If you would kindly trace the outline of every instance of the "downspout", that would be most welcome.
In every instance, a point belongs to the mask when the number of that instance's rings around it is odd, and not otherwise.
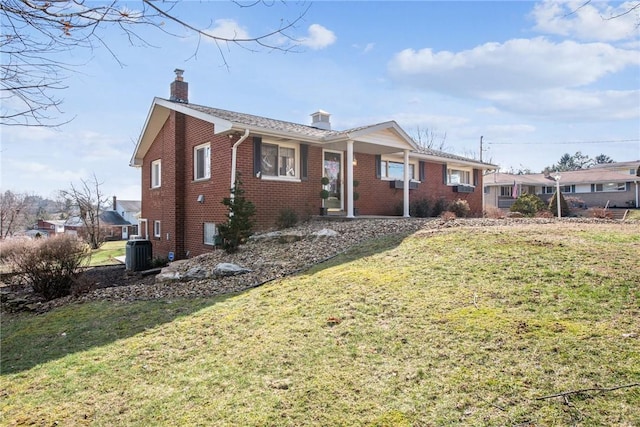
[[[636,208],[640,208],[639,197],[639,182],[634,180],[636,188],[635,197],[635,206]]]
[[[237,149],[240,144],[246,140],[249,135],[249,129],[245,129],[245,131],[238,141],[236,141],[232,147],[232,152],[231,175],[231,189],[232,189],[230,197],[232,200],[234,197],[233,188],[234,190],[236,182],[237,156]]]

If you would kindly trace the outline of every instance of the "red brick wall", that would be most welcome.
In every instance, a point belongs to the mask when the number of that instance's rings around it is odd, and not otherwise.
[[[354,177],[360,183],[356,190],[360,194],[360,198],[355,203],[360,215],[398,215],[403,213],[403,201],[404,193],[402,189],[391,189],[389,181],[376,178],[375,155],[357,154],[358,164],[354,168]],[[422,199],[443,199],[451,201],[459,199],[467,200],[471,209],[471,216],[482,216],[482,184],[477,182],[474,193],[455,193],[452,186],[444,185],[442,170],[444,164],[440,163],[425,162],[425,180],[419,184],[417,189],[409,190],[410,202]],[[478,172],[479,179],[482,179],[481,173]]]
[[[169,252],[174,252],[176,259],[197,255],[211,251],[212,247],[203,244],[203,222],[223,223],[227,218],[227,209],[222,203],[223,198],[229,197],[231,184],[231,164],[232,146],[239,138],[239,134],[232,137],[214,135],[214,125],[180,113],[172,112],[144,158],[142,173],[142,218],[148,219],[148,228],[153,247],[153,257],[166,257]],[[255,230],[273,229],[282,210],[291,208],[302,221],[318,213],[321,202],[320,196],[323,154],[320,147],[308,146],[308,178],[298,182],[261,179],[253,175],[253,140],[252,135],[237,147],[237,170],[240,174],[246,198],[256,205]],[[360,183],[356,190],[361,196],[355,204],[361,215],[396,215],[402,212],[403,190],[390,188],[389,181],[376,178],[375,156],[357,153],[358,164],[354,168],[354,176]],[[444,185],[442,181],[442,163],[425,163],[426,180],[415,190],[410,190],[410,200],[443,198],[447,200],[464,199],[468,201],[474,215],[481,215],[482,187],[479,182],[474,193],[454,193],[452,187]],[[193,177],[193,161],[194,147],[206,143],[211,143],[211,179],[194,182]],[[151,162],[162,158],[161,171],[162,175],[161,188],[151,190]],[[161,237],[153,237],[153,225],[155,220],[161,220]],[[205,196],[202,204],[197,201],[199,194]]]
[[[281,211],[288,208],[295,211],[301,221],[313,215],[317,215],[321,204],[320,196],[322,167],[321,159],[322,153],[320,148],[310,146],[308,153],[308,179],[297,182],[271,180],[258,178],[253,175],[253,142],[250,138],[239,146],[237,167],[241,175],[246,198],[254,203],[257,212],[256,219],[256,229],[263,230],[274,228]]]

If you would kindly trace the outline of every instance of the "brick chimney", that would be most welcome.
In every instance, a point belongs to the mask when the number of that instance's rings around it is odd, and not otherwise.
[[[170,100],[176,102],[184,103],[188,103],[188,83],[183,80],[183,76],[184,70],[178,69],[174,70],[176,76],[175,80],[171,83],[170,88]]]

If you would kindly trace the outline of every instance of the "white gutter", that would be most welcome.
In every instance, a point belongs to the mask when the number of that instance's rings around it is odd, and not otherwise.
[[[233,189],[235,188],[236,181],[237,157],[237,148],[240,144],[246,140],[250,133],[249,129],[245,129],[244,134],[240,138],[232,147],[232,152],[231,175],[231,187],[232,191],[230,197],[232,200],[234,197]]]

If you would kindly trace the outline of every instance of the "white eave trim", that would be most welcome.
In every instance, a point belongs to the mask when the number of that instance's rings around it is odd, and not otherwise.
[[[214,124],[215,128],[216,134],[227,132],[232,128],[232,123],[227,120],[201,112],[192,108],[187,104],[183,104],[170,101],[157,97],[153,100],[130,162],[130,166],[135,167],[141,167],[143,158],[149,148],[154,140],[168,117],[171,110]],[[154,122],[154,118],[159,120]]]
[[[421,160],[425,160],[453,165],[469,166],[478,169],[487,170],[491,170],[499,168],[497,165],[490,164],[472,160],[468,160],[456,159],[443,156],[432,155],[416,152],[411,152],[409,157]]]
[[[417,149],[411,137],[394,121],[388,121],[379,124],[365,127],[352,131],[346,131],[336,135],[327,136],[322,138],[323,142],[331,143],[336,142],[342,142],[350,140],[357,141],[362,137],[382,130],[390,129],[396,132],[400,136],[400,140],[406,144],[406,148],[413,150]],[[405,148],[399,146],[397,148]]]

